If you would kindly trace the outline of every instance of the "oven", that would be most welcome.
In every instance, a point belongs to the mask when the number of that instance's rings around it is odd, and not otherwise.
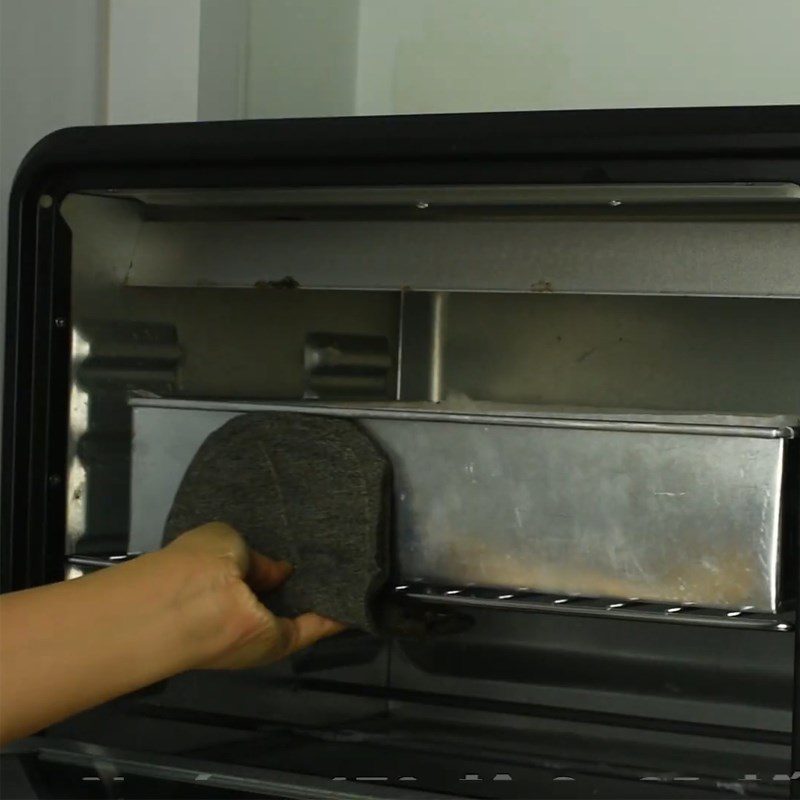
[[[800,107],[764,107],[455,115],[138,126],[64,130],[36,145],[20,168],[11,203],[2,479],[2,590],[70,579],[159,547],[167,515],[182,475],[205,438],[240,413],[278,411],[354,419],[382,446],[394,470],[389,577],[375,602],[381,635],[350,631],[267,669],[188,673],[78,716],[8,749],[5,759],[43,797],[168,797],[429,798],[796,796],[800,771],[796,623],[800,383]]]

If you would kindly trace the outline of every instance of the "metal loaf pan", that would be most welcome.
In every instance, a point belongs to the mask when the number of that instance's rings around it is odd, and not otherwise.
[[[605,597],[772,613],[780,610],[781,546],[787,443],[798,425],[795,418],[558,411],[471,404],[469,408],[399,404],[245,403],[150,399],[132,401],[134,422],[131,549],[156,548],[169,506],[186,467],[206,436],[236,414],[262,410],[346,416],[359,420],[392,459],[395,476],[394,568],[399,580],[448,587],[486,587],[583,597]]]

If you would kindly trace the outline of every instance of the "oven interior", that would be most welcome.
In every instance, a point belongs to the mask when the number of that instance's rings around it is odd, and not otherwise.
[[[70,194],[58,209],[71,234],[72,348],[65,576],[74,577],[140,547],[142,534],[158,538],[157,518],[142,526],[143,503],[134,460],[137,414],[164,403],[188,420],[198,402],[233,408],[268,402],[355,404],[426,404],[432,413],[483,404],[602,413],[719,417],[800,415],[800,284],[797,186],[670,186],[321,188],[316,190],[114,190]],[[684,622],[660,605],[623,616],[589,599],[593,613],[542,607],[511,609],[480,603],[455,609],[469,624],[381,638],[350,631],[276,666],[237,673],[192,672],[57,726],[52,737],[212,765],[207,772],[244,775],[251,767],[319,778],[330,785],[481,797],[564,796],[712,796],[729,792],[785,797],[789,769],[793,681],[793,538],[797,532],[794,440],[786,439],[780,537],[780,603],[757,618],[738,609]],[[403,615],[414,610],[389,597]]]

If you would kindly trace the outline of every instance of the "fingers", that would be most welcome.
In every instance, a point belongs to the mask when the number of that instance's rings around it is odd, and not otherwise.
[[[278,628],[280,657],[288,656],[322,639],[344,631],[347,626],[341,623],[310,611],[293,618],[276,617],[276,624]]]
[[[198,527],[180,535],[168,546],[173,549],[177,548],[211,556],[231,559],[242,577],[254,591],[270,591],[281,585],[292,572],[293,568],[288,562],[273,560],[251,549],[239,532],[225,523],[213,522]]]
[[[254,591],[270,591],[277,588],[291,575],[293,568],[288,561],[276,561],[250,549],[249,567],[244,579]]]

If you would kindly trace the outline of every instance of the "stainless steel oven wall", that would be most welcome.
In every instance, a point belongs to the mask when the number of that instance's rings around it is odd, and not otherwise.
[[[392,650],[391,681],[399,695],[391,710],[399,716],[423,716],[421,693],[448,695],[454,708],[460,706],[476,719],[484,701],[498,703],[497,711],[512,717],[559,716],[558,710],[577,709],[592,714],[614,713],[640,720],[659,720],[717,726],[723,739],[725,728],[745,730],[756,739],[765,738],[763,732],[790,732],[791,724],[793,636],[788,633],[672,625],[662,623],[474,610],[475,627],[457,636],[425,641],[399,641]],[[752,754],[754,745],[747,743],[744,754]]]
[[[402,289],[458,288],[479,293],[450,295],[443,389],[477,399],[750,413],[798,413],[797,326],[800,283],[797,221],[786,208],[758,212],[730,210],[713,218],[686,211],[681,219],[650,209],[649,219],[607,218],[619,210],[564,212],[570,221],[426,220],[429,207],[413,205],[401,221],[367,219],[264,221],[258,207],[188,209],[179,220],[142,199],[71,196],[63,212],[73,232],[74,405],[72,414],[73,456],[83,470],[87,453],[98,454],[86,477],[77,472],[69,503],[90,500],[71,526],[72,548],[127,545],[128,495],[108,495],[105,489],[128,485],[130,428],[119,422],[129,391],[242,398],[298,398],[303,390],[303,344],[306,333],[323,331],[385,336],[396,346]],[[777,633],[680,627],[485,611],[473,630],[448,639],[395,643],[391,660],[364,662],[395,689],[418,698],[450,696],[475,720],[480,702],[509,703],[508,712],[525,718],[542,706],[609,711],[775,731],[788,730],[791,693],[792,636]],[[215,678],[194,676],[170,687],[187,707],[234,702],[258,717],[266,704],[249,705],[253,687],[221,687]],[[413,713],[409,698],[393,700],[393,710]],[[93,333],[96,324],[111,324],[112,332]],[[285,289],[295,281],[304,284],[301,292]],[[120,501],[101,505],[103,494]]]
[[[800,198],[792,198],[783,205],[693,207],[674,203],[608,210],[608,204],[552,208],[547,212],[528,206],[473,206],[428,204],[421,189],[418,202],[374,207],[337,205],[322,208],[272,207],[260,212],[229,208],[212,213],[158,208],[158,216],[144,222],[130,266],[128,284],[142,286],[229,286],[250,288],[258,284],[283,281],[287,276],[305,288],[357,288],[386,290],[520,292],[587,294],[631,294],[800,297],[800,277],[794,263],[800,246]]]
[[[138,201],[121,198],[72,195],[63,204],[63,214],[72,232],[72,306],[73,348],[70,426],[67,553],[123,553],[130,548],[129,529],[132,433],[128,396],[139,393],[173,396],[264,397],[302,398],[307,384],[303,350],[311,333],[387,339],[387,351],[396,350],[399,298],[387,293],[294,291],[290,289],[144,288],[129,285],[128,277],[148,209]],[[383,687],[387,672],[387,651],[380,639],[353,634],[325,643],[282,664],[233,676],[185,675],[157,689],[150,702],[200,711],[318,726],[382,713],[386,706],[381,697],[345,697],[317,690],[308,701],[298,699],[298,683],[309,677]],[[217,263],[222,275],[230,266],[229,257]],[[72,578],[82,571],[73,566],[66,573]]]
[[[703,297],[534,295],[451,293],[448,306],[447,383],[451,395],[464,395],[472,399],[540,404],[727,413],[797,413],[800,409],[800,371],[797,354],[800,343],[800,301],[785,299]]]
[[[63,214],[72,232],[72,292],[73,370],[70,436],[69,518],[67,552],[123,551],[127,548],[131,434],[127,396],[133,392],[196,396],[301,398],[305,389],[304,348],[308,335],[320,332],[385,338],[390,352],[397,340],[398,297],[387,293],[294,291],[287,289],[156,288],[132,287],[129,277],[148,211],[141,202],[117,197],[71,196],[63,203]],[[216,264],[221,276],[231,268],[236,253],[230,253]]]

